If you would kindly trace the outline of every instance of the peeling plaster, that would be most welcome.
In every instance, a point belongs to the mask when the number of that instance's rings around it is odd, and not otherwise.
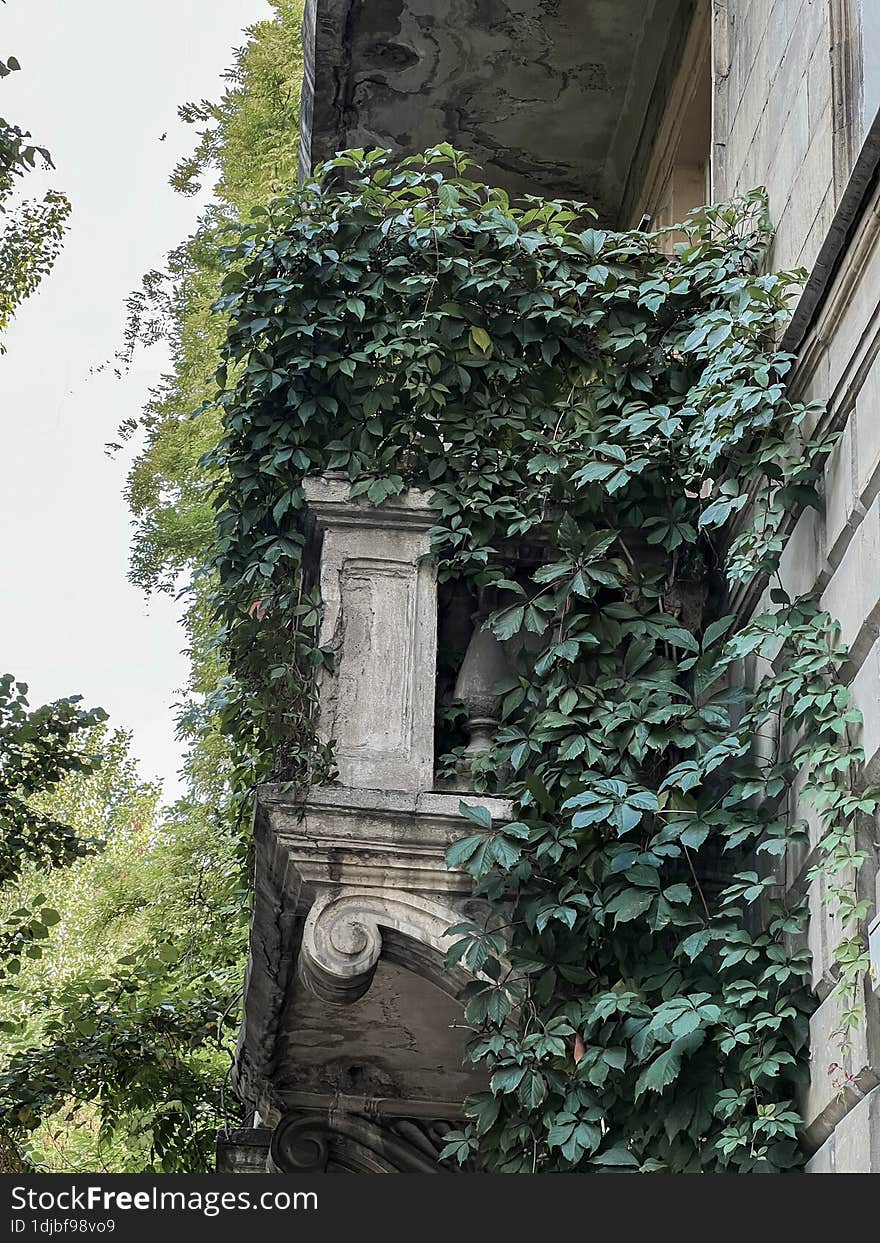
[[[345,147],[384,146],[408,153],[447,140],[475,156],[487,178],[515,193],[536,193],[589,200],[604,218],[614,218],[621,207],[623,182],[640,137],[646,109],[664,53],[690,5],[684,0],[445,0],[310,0],[305,25],[307,70],[304,92],[304,161],[314,164]]]

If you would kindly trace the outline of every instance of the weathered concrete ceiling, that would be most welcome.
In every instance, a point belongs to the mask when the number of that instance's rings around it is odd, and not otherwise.
[[[643,129],[658,112],[657,94],[663,90],[693,8],[693,0],[308,0],[304,30],[306,67],[302,119],[302,163],[306,169],[346,147],[383,146],[409,152],[447,140],[476,157],[487,179],[513,191],[579,198],[593,203],[605,218],[617,219],[632,165],[644,148]]]

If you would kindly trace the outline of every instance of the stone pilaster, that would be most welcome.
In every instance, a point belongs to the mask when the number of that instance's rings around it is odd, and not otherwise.
[[[322,676],[320,730],[325,738],[334,739],[340,784],[355,789],[425,790],[433,785],[433,722],[437,640],[436,572],[430,559],[429,529],[434,522],[427,493],[411,490],[376,507],[363,497],[351,499],[349,482],[326,476],[305,480],[304,489],[314,524],[314,540],[320,539],[320,590],[324,611],[320,641],[336,651],[336,668]]]

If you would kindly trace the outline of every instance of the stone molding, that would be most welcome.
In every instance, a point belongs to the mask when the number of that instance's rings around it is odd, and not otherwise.
[[[450,1122],[408,1118],[391,1118],[379,1119],[332,1110],[320,1112],[292,1112],[283,1116],[272,1133],[266,1161],[267,1172],[287,1174],[352,1173],[410,1173],[433,1174],[466,1172],[440,1165],[439,1158],[446,1135],[453,1127]]]
[[[217,1136],[216,1151],[216,1172],[222,1174],[266,1174],[266,1165],[272,1132],[271,1128],[253,1126],[244,1128],[230,1129],[223,1128]]]
[[[671,174],[694,92],[694,80],[701,65],[711,53],[712,35],[711,0],[697,0],[662,113],[651,143],[650,152],[643,171],[634,162],[633,171],[642,173],[641,180],[634,186],[628,183],[623,200],[625,227],[636,228],[643,213],[654,216],[660,195]]]
[[[462,967],[446,968],[447,929],[478,911],[469,875],[446,868],[446,848],[467,832],[459,793],[433,791],[437,621],[436,570],[430,554],[430,530],[435,517],[430,494],[413,488],[376,505],[353,493],[350,481],[333,473],[304,480],[307,573],[317,575],[322,605],[321,643],[335,651],[334,668],[323,672],[319,684],[321,734],[334,745],[339,780],[302,793],[283,785],[260,786],[255,806],[256,880],[243,1018],[234,1070],[235,1089],[269,1121],[291,1109],[284,1042],[297,1013],[315,1016],[315,999],[328,1005],[354,1003],[369,991],[381,957],[456,999],[468,976]],[[424,1068],[432,1083],[423,1102],[439,1118],[461,1105],[434,1098],[446,1095],[431,1067]],[[497,822],[513,817],[509,800],[465,794],[464,802],[486,807]],[[347,1090],[346,1070],[327,1069],[325,1100]]]
[[[410,1173],[450,1174],[478,1171],[440,1164],[439,1156],[449,1131],[461,1125],[460,1111],[447,1119],[415,1115],[389,1115],[354,1111],[339,1106],[294,1108],[283,1115],[274,1128],[258,1126],[219,1133],[217,1144],[217,1172],[237,1174]]]
[[[880,238],[880,189],[876,186],[854,229],[835,276],[812,326],[802,342],[789,378],[789,389],[794,399],[822,398],[827,401],[827,408],[817,428],[823,431],[842,431],[854,410],[857,397],[880,351],[880,309],[870,293],[876,282],[870,265],[875,264]],[[744,587],[738,584],[731,594],[731,610],[743,621],[757,608],[765,584],[755,583]],[[839,542],[827,561],[823,558],[816,577],[819,587],[824,588],[845,553],[846,543]],[[797,523],[788,515],[782,530],[783,537],[790,538]],[[749,522],[751,510],[748,505],[743,512],[742,523]]]
[[[304,804],[278,784],[261,786],[255,828],[258,840],[271,841],[284,851],[288,867],[294,868],[300,883],[314,886],[329,883],[341,886],[389,887],[398,890],[470,895],[473,881],[465,872],[450,872],[445,863],[445,850],[464,833],[465,825],[458,804],[484,806],[499,823],[512,817],[511,801],[501,798],[458,793],[361,790],[338,786],[314,787]]]
[[[430,504],[431,493],[413,488],[387,498],[379,505],[375,505],[362,496],[351,498],[351,482],[343,475],[333,472],[327,472],[321,475],[305,477],[302,482],[303,491],[309,510],[322,530],[330,526],[368,527],[371,531],[406,528],[425,533],[435,524],[435,513]]]

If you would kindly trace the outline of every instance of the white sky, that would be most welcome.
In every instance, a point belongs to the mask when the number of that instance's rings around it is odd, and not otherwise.
[[[172,193],[166,177],[179,157],[192,148],[196,131],[176,119],[178,103],[219,95],[220,79],[245,26],[270,14],[266,0],[10,0],[0,8],[0,57],[17,56],[23,69],[0,82],[0,114],[30,130],[52,152],[57,172],[30,177],[32,195],[49,185],[65,190],[73,202],[71,229],[57,266],[40,291],[22,307],[5,340],[8,352],[0,360],[0,666],[30,684],[32,705],[75,692],[110,712],[111,724],[134,730],[134,748],[146,777],[162,777],[168,798],[177,793],[180,749],[174,738],[173,705],[187,675],[176,603],[162,596],[146,600],[126,579],[131,527],[122,493],[128,458],[109,459],[103,451],[121,420],[136,413],[167,361],[162,347],[151,349],[123,381],[89,370],[111,357],[121,343],[125,297],[193,227],[200,203]]]

